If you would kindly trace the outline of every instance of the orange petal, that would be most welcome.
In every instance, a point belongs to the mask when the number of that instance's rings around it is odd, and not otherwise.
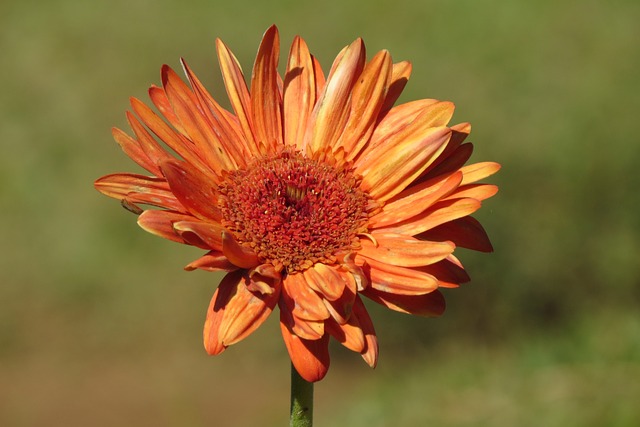
[[[362,73],[353,87],[350,112],[344,131],[334,148],[342,147],[347,154],[347,160],[353,160],[368,141],[371,136],[391,78],[392,66],[391,57],[388,51],[383,50],[374,56],[370,62],[366,64]]]
[[[316,100],[316,90],[313,61],[306,44],[300,37],[296,36],[291,46],[284,83],[284,141],[286,146],[293,146],[300,150],[303,146],[303,139],[308,120]]]
[[[283,288],[283,298],[287,298],[290,303],[287,305],[291,307],[291,313],[301,319],[316,321],[320,321],[326,319],[330,316],[329,312],[325,306],[321,297],[308,285],[304,274],[299,273],[289,275],[284,279]]]
[[[325,330],[345,347],[353,351],[360,353],[365,350],[366,346],[365,337],[358,321],[357,316],[350,316],[349,320],[345,324],[340,324],[332,319],[328,319],[325,323]]]
[[[279,288],[282,278],[281,273],[274,268],[272,264],[261,264],[249,271],[249,276],[251,279],[251,283],[248,288],[252,291],[258,291],[262,293],[272,293],[278,286]]]
[[[187,162],[176,160],[162,162],[160,166],[162,171],[168,182],[172,192],[181,203],[192,213],[202,219],[219,221],[222,217],[221,213],[217,206],[218,194],[214,187],[215,183],[214,177],[203,174]]]
[[[220,224],[209,222],[189,220],[191,221],[178,221],[173,224],[174,230],[186,241],[193,245],[222,252],[222,233],[226,231]]]
[[[94,187],[103,194],[109,197],[121,200],[126,198],[133,203],[141,203],[166,208],[171,210],[184,211],[184,207],[178,202],[173,194],[170,190],[166,181],[162,178],[149,177],[141,175],[125,173],[119,173],[104,176],[95,181]]]
[[[141,148],[152,162],[157,165],[158,165],[164,161],[174,159],[174,157],[168,154],[156,141],[132,113],[128,112],[126,114],[128,121],[138,140]]]
[[[236,119],[232,114],[225,110],[216,102],[184,60],[181,58],[181,63],[203,112],[207,118],[219,139],[225,150],[229,155],[229,159],[237,168],[245,165],[245,158],[250,152],[242,131]]]
[[[424,271],[432,275],[438,279],[439,287],[452,288],[459,287],[461,283],[465,283],[471,281],[469,276],[462,266],[452,254],[444,260],[434,264],[420,268]]]
[[[194,94],[170,67],[164,66],[162,70],[162,79],[165,91],[173,107],[175,113],[190,139],[198,148],[199,152],[211,169],[218,174],[223,170],[232,169],[235,165],[225,147],[221,142],[208,121],[203,115]]]
[[[322,152],[328,147],[333,147],[335,142],[343,131],[349,112],[349,102],[352,87],[364,64],[365,54],[362,39],[357,39],[337,57],[331,70],[323,91],[316,104],[306,131],[304,149],[313,152]]]
[[[139,165],[156,176],[160,176],[162,175],[158,166],[149,158],[141,147],[138,141],[132,138],[120,129],[114,127],[112,130],[113,137],[128,157],[129,157]]]
[[[217,38],[216,43],[218,57],[226,90],[233,109],[238,119],[251,153],[258,154],[258,147],[255,141],[253,127],[251,108],[251,100],[241,68],[235,56],[221,40]]]
[[[332,301],[336,300],[342,295],[345,285],[341,275],[333,268],[321,263],[316,263],[313,267],[306,270],[302,273],[309,287],[320,294],[326,299]]]
[[[357,316],[360,326],[365,338],[366,345],[361,354],[363,358],[369,366],[373,368],[377,365],[378,353],[378,341],[373,324],[365,306],[359,296],[357,296],[353,308],[353,312],[354,316]]]
[[[387,227],[382,228],[378,231],[384,231],[414,236],[424,232],[445,223],[471,214],[480,208],[481,202],[477,200],[466,198],[467,199],[448,200],[438,202],[428,209],[413,217],[406,220]]]
[[[464,175],[463,180],[461,185],[472,183],[478,181],[494,174],[500,170],[501,166],[500,164],[493,162],[480,162],[482,163],[477,163],[466,166],[460,169]]]
[[[255,252],[238,244],[230,232],[222,231],[222,251],[229,261],[240,268],[249,269],[253,268],[259,265],[260,261]]]
[[[213,250],[185,266],[185,270],[190,271],[197,269],[214,272],[223,271],[229,272],[237,270],[238,267],[229,262],[225,256],[221,252]]]
[[[336,320],[337,323],[341,324],[345,324],[351,316],[353,305],[357,295],[356,287],[356,283],[352,276],[351,278],[349,272],[340,272],[344,285],[344,289],[340,297],[334,300],[324,300],[324,303],[332,318]]]
[[[160,210],[146,210],[138,218],[138,225],[146,231],[150,233],[169,240],[185,244],[189,244],[184,239],[177,234],[173,227],[174,222],[194,220],[195,218],[190,215],[175,212]]]
[[[362,248],[359,252],[359,255],[384,263],[391,264],[402,267],[417,267],[432,264],[445,258],[454,251],[455,247],[453,243],[446,241],[430,241],[420,240],[409,236],[391,233],[372,233],[378,244],[377,246],[367,240],[362,240]]]
[[[384,102],[380,111],[381,116],[386,114],[392,107],[399,97],[407,83],[412,71],[412,66],[410,62],[406,61],[401,61],[401,62],[393,64],[392,75],[388,90]]]
[[[477,220],[470,216],[466,216],[461,218],[442,224],[418,235],[418,238],[430,240],[438,240],[447,239],[453,242],[458,246],[482,252],[492,252],[493,248],[486,232],[482,226]]]
[[[187,162],[194,166],[202,172],[210,172],[212,169],[201,160],[193,143],[181,135],[176,133],[170,126],[161,119],[146,105],[136,98],[131,98],[131,104],[133,109],[136,114],[149,129],[162,141]]]
[[[496,185],[486,184],[468,184],[459,187],[452,193],[443,200],[450,200],[464,198],[472,198],[477,200],[482,201],[489,198],[493,196],[498,192],[498,188]]]
[[[279,37],[277,28],[274,24],[265,33],[261,42],[254,65],[251,86],[251,96],[254,128],[257,141],[267,144],[274,142],[282,146],[282,125],[281,106],[282,102],[278,88],[278,73],[277,69],[279,57]]]
[[[355,172],[364,176],[361,185],[362,189],[370,194],[374,199],[384,201],[389,199],[399,193],[418,177],[423,170],[441,153],[448,141],[451,133],[450,129],[445,127],[438,127],[425,129],[415,126],[411,132],[402,135],[402,139],[392,138],[381,144],[367,156],[357,160]]]
[[[392,225],[412,217],[427,209],[437,201],[455,191],[462,179],[462,173],[458,172],[447,176],[440,176],[416,185],[411,186],[389,200],[384,206],[381,212],[371,218],[369,225],[370,229],[374,229]]]
[[[330,361],[328,348],[329,338],[328,334],[317,340],[305,340],[291,333],[285,324],[281,321],[280,325],[283,338],[293,365],[302,378],[310,382],[315,382],[324,378],[329,369]]]
[[[380,262],[366,257],[365,271],[368,271],[371,283],[371,287],[384,292],[405,295],[417,295],[426,294],[432,292],[438,288],[438,282],[435,277],[417,268],[409,268],[397,266]]]
[[[204,330],[205,348],[209,354],[219,354],[228,346],[238,342],[245,338],[258,328],[266,319],[272,311],[279,298],[279,287],[273,294],[264,294],[257,292],[252,292],[247,289],[247,285],[250,281],[245,270],[241,270],[227,274],[220,284],[213,297],[208,310]]]
[[[179,118],[175,113],[164,89],[153,84],[148,91],[149,96],[153,103],[159,111],[177,131],[185,135],[187,134],[187,131],[183,128]]]
[[[446,158],[444,152],[438,158],[414,183],[415,184],[429,180],[434,179],[443,175],[449,175],[459,170],[467,161],[470,157],[473,151],[473,146],[471,143],[467,143],[460,146],[450,154]],[[451,139],[445,151],[448,151],[449,145],[452,141]]]
[[[426,317],[437,317],[443,314],[446,307],[445,300],[441,292],[437,290],[428,294],[420,295],[402,295],[390,293],[386,293],[373,288],[369,288],[363,292],[364,295],[377,303],[399,312]]]

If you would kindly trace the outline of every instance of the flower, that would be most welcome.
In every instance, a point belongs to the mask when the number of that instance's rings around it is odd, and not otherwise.
[[[338,54],[327,76],[300,36],[292,42],[284,77],[278,73],[279,36],[274,25],[263,35],[248,87],[236,57],[221,40],[217,40],[218,57],[232,112],[221,107],[182,60],[190,87],[168,66],[162,66],[162,87],[150,87],[150,100],[165,119],[134,97],[127,117],[135,138],[116,128],[112,134],[127,155],[152,175],[117,173],[97,179],[95,187],[139,215],[138,222],[144,230],[169,240],[201,248],[207,252],[184,268],[227,272],[214,294],[206,315],[204,342],[207,353],[215,355],[254,332],[278,305],[283,339],[293,364],[302,377],[311,382],[321,380],[329,370],[329,337],[359,353],[372,368],[377,364],[378,344],[373,324],[361,297],[366,297],[393,310],[423,316],[439,316],[446,306],[439,288],[452,288],[470,279],[453,252],[457,246],[488,252],[493,249],[482,226],[470,215],[498,191],[495,185],[475,183],[499,170],[499,164],[488,162],[464,165],[472,153],[472,144],[463,142],[471,130],[468,122],[449,127],[455,104],[426,98],[393,107],[410,76],[411,64],[405,61],[393,64],[390,54],[383,49],[367,62],[363,40],[357,39]]]

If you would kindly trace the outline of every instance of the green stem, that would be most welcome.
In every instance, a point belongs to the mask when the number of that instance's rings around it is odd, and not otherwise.
[[[301,377],[292,364],[291,367],[291,396],[290,419],[290,427],[312,427],[313,411],[313,383],[308,382]]]

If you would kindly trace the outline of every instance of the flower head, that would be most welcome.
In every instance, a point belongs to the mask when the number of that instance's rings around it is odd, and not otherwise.
[[[97,189],[139,215],[138,224],[149,232],[173,241],[202,248],[206,253],[185,267],[189,270],[226,271],[207,311],[204,333],[205,348],[209,354],[218,354],[255,331],[278,305],[283,339],[296,370],[308,381],[322,380],[329,367],[329,336],[356,352],[372,367],[377,363],[378,345],[373,325],[361,297],[366,297],[395,311],[424,316],[439,316],[444,310],[444,299],[438,288],[456,287],[470,279],[453,252],[457,246],[488,252],[493,249],[481,225],[470,215],[498,190],[494,185],[475,183],[499,170],[499,164],[488,162],[465,166],[473,147],[464,141],[471,129],[468,123],[448,127],[455,105],[428,98],[394,106],[412,70],[408,62],[393,63],[389,52],[382,50],[367,62],[363,41],[358,39],[338,53],[327,77],[301,37],[294,38],[283,78],[278,72],[279,38],[276,26],[267,29],[258,51],[249,86],[234,54],[218,39],[218,58],[232,111],[223,109],[182,60],[189,86],[168,66],[162,67],[162,87],[152,86],[148,95],[161,116],[136,98],[131,99],[133,113],[126,112],[134,137],[116,128],[112,133],[124,152],[151,175],[121,173],[104,176],[94,183]]]

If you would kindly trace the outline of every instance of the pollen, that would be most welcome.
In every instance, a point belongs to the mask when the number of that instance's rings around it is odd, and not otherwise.
[[[260,259],[290,273],[304,270],[318,262],[333,264],[340,255],[360,248],[358,235],[367,232],[367,224],[374,204],[368,195],[360,189],[360,178],[354,175],[349,168],[333,166],[322,161],[311,159],[296,151],[284,150],[276,155],[257,160],[245,169],[229,172],[220,186],[219,207],[223,215],[222,225],[232,232],[239,243],[252,249]]]

